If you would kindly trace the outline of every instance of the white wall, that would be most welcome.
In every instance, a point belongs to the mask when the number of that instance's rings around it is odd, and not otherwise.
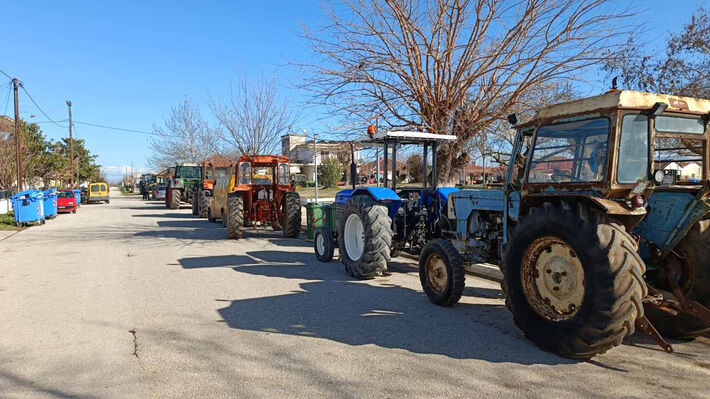
[[[2,199],[0,199],[0,214],[3,214],[8,212],[13,209],[12,208],[10,200]]]

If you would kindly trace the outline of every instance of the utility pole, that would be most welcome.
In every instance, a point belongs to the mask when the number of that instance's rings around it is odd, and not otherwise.
[[[317,150],[316,148],[317,136],[314,132],[314,142],[313,146],[314,154],[314,167],[315,197],[315,202],[318,203],[318,186],[317,165]]]
[[[17,78],[13,78],[14,104],[14,128],[16,148],[16,162],[17,180],[17,184],[18,192],[22,192],[22,164],[21,153],[22,143],[19,113],[18,88],[20,83]]]
[[[67,100],[66,103],[68,107],[69,117],[69,127],[70,149],[70,187],[74,189],[74,163],[73,142],[72,119],[72,104],[70,100]]]

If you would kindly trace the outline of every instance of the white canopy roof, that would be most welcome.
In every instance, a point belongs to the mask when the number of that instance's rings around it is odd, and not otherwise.
[[[380,132],[376,133],[370,138],[362,140],[364,142],[383,142],[386,140],[396,140],[400,143],[405,144],[425,143],[434,142],[442,142],[455,141],[457,136],[451,135],[446,135],[414,131],[387,131],[385,132]]]

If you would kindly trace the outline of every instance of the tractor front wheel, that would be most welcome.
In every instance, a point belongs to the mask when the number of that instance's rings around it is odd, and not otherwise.
[[[235,195],[229,195],[227,203],[227,213],[222,215],[222,219],[227,218],[226,226],[227,230],[227,235],[229,239],[239,239],[243,237],[244,219],[244,213],[243,198],[239,194]]]
[[[172,209],[179,209],[180,204],[181,196],[180,190],[176,189],[170,189],[169,198],[170,199],[169,204],[169,208]]]
[[[387,273],[387,264],[390,260],[390,255],[393,233],[387,207],[374,201],[370,197],[356,196],[348,201],[344,207],[342,217],[338,223],[338,245],[342,261],[348,274],[359,279],[373,278],[379,273]]]
[[[430,301],[437,305],[447,307],[451,306],[458,302],[462,296],[465,285],[465,276],[463,259],[451,242],[441,239],[428,242],[422,250],[419,262],[419,272],[421,284],[423,289]]]
[[[590,358],[620,344],[624,338],[634,332],[636,320],[644,315],[642,300],[648,292],[643,277],[645,266],[638,254],[635,241],[623,226],[606,215],[581,203],[563,203],[556,205],[545,203],[542,207],[532,208],[513,231],[502,264],[503,280],[502,287],[506,297],[506,306],[512,312],[514,321],[527,337],[544,350],[573,358]]]
[[[314,234],[314,249],[317,260],[321,262],[329,262],[333,259],[335,243],[333,232],[327,227],[319,227]]]

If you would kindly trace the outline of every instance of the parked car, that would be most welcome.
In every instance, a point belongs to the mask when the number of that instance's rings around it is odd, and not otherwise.
[[[100,182],[98,183],[90,183],[88,191],[87,203],[96,202],[100,202],[102,201],[108,203],[110,202],[109,196],[109,192],[107,183]]]
[[[166,185],[162,184],[160,184],[156,186],[153,197],[154,200],[165,200],[166,190]]]
[[[75,193],[71,190],[58,190],[57,209],[58,213],[76,213],[77,209],[77,203]]]

